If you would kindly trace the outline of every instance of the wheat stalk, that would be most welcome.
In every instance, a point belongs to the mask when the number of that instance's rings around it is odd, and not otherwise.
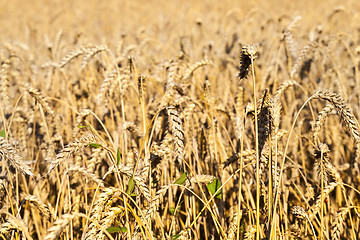
[[[245,232],[244,237],[245,240],[254,240],[255,238],[255,234],[257,230],[256,231],[256,226],[252,225],[248,225]]]
[[[32,238],[29,234],[28,230],[26,226],[26,225],[22,219],[18,218],[12,216],[7,219],[7,221],[0,225],[0,237],[1,235],[4,237],[8,237],[9,240],[11,238],[10,233],[11,231],[15,230],[19,230],[25,233],[26,239],[27,239],[31,240]]]
[[[113,208],[108,209],[104,217],[100,222],[102,229],[106,229],[112,226],[113,226],[113,224],[116,220],[116,218],[125,210],[119,207],[111,207]],[[103,231],[99,231],[97,235],[96,234],[96,239],[102,240],[100,239],[105,239],[105,235],[106,236]]]
[[[208,183],[213,181],[216,177],[211,175],[194,175],[196,176],[192,176],[189,180],[192,184],[192,182],[195,183]]]
[[[85,49],[85,55],[82,62],[81,67],[81,69],[85,68],[88,63],[92,57],[93,57],[97,54],[103,51],[107,51],[109,50],[106,46],[102,45],[99,45],[94,47],[88,48]]]

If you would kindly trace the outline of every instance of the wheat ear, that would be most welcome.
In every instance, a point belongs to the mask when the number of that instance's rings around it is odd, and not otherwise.
[[[324,91],[317,91],[314,95],[319,98],[327,101],[331,103],[336,108],[344,122],[345,122],[350,134],[355,141],[356,147],[356,159],[355,159],[358,163],[360,160],[360,137],[359,126],[357,121],[351,110],[347,105],[345,101],[340,95],[335,93],[330,90],[326,90]]]
[[[74,219],[75,215],[69,214],[63,214],[58,220],[54,222],[53,226],[47,230],[47,233],[44,239],[45,240],[53,240],[58,239],[60,235],[66,226]]]
[[[10,105],[9,88],[9,76],[10,64],[10,60],[8,59],[7,61],[6,59],[2,65],[0,73],[0,94],[2,102],[2,104],[5,114],[8,114],[10,109],[11,103]]]
[[[54,210],[51,206],[50,204],[46,204],[38,197],[34,195],[26,195],[23,199],[29,202],[31,206],[33,206],[38,209],[43,216],[49,221],[51,221],[51,219],[55,219]]]
[[[319,91],[315,93],[315,97],[325,100],[333,104],[333,105],[337,110],[340,114],[341,118],[344,120],[351,135],[358,145],[360,142],[360,136],[359,129],[357,121],[349,107],[347,105],[345,101],[340,95],[335,93],[330,90],[326,90],[324,91]]]
[[[340,239],[341,234],[343,230],[343,224],[345,220],[345,215],[349,212],[350,208],[348,207],[344,208],[340,208],[337,213],[336,212],[335,218],[331,226],[331,233],[332,239],[336,240]]]
[[[189,67],[187,69],[183,75],[182,80],[186,80],[186,79],[190,78],[190,77],[196,69],[200,68],[200,67],[208,65],[212,65],[213,63],[211,61],[207,60],[202,60],[200,61],[199,61],[195,63]]]
[[[81,149],[92,144],[96,144],[97,140],[94,136],[90,135],[88,135],[75,140],[75,141],[69,144],[62,150],[57,154],[55,159],[46,159],[46,161],[50,163],[49,169],[47,174],[48,174],[62,162],[69,158],[71,154],[75,153]]]
[[[15,147],[8,142],[5,138],[1,137],[0,138],[0,155],[9,162],[14,168],[27,175],[31,176],[35,175],[31,172],[31,167],[27,164],[29,163],[24,162],[22,157],[16,152]]]
[[[308,215],[304,209],[303,207],[298,206],[294,206],[291,211],[293,215],[300,219],[306,219],[309,223],[313,232],[313,237],[314,235],[315,240],[317,239],[316,237],[316,233],[310,219]]]
[[[319,135],[321,128],[324,124],[328,116],[335,107],[331,104],[327,105],[319,112],[319,113],[312,127],[313,136],[314,142],[316,145],[320,143]]]
[[[176,159],[180,164],[181,167],[182,163],[184,156],[185,152],[184,151],[184,133],[182,125],[182,121],[180,117],[179,116],[178,112],[175,107],[171,106],[167,107],[168,121],[169,129],[172,134],[174,138],[174,143],[175,157]]]
[[[27,92],[44,108],[46,112],[50,114],[51,116],[55,117],[55,113],[46,99],[41,93],[39,90],[31,87],[32,88],[28,88]]]

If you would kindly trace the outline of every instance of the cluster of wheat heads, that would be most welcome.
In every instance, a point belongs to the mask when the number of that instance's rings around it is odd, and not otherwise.
[[[157,50],[158,42],[139,36],[133,41],[126,39],[117,48],[105,45],[82,45],[75,43],[66,48],[61,32],[56,36],[53,43],[38,46],[47,57],[37,59],[31,46],[7,43],[1,48],[0,93],[1,102],[0,173],[0,239],[278,239],[359,239],[360,174],[359,90],[360,37],[352,38],[346,34],[334,35],[328,29],[314,28],[300,39],[295,31],[302,18],[282,16],[264,24],[277,33],[275,40],[266,34],[266,29],[259,28],[264,37],[258,44],[246,44],[235,30],[228,33],[229,38],[223,41],[221,33],[213,33],[214,42],[201,38],[203,23],[200,19],[196,22],[193,35],[198,37],[198,46],[182,40],[170,58],[164,58]]]

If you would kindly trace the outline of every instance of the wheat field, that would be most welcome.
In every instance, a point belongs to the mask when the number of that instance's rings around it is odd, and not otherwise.
[[[172,239],[360,239],[360,61],[360,2],[356,0],[302,1],[216,1],[162,0],[156,1],[96,0],[4,1],[0,2],[0,209],[0,239],[65,239]]]

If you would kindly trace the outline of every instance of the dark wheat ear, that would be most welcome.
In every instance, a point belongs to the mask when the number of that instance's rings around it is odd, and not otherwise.
[[[256,59],[258,55],[258,48],[256,44],[249,44],[244,46],[243,47],[241,53],[240,60],[240,64],[239,75],[240,79],[246,78],[250,69],[251,62],[251,58]]]

